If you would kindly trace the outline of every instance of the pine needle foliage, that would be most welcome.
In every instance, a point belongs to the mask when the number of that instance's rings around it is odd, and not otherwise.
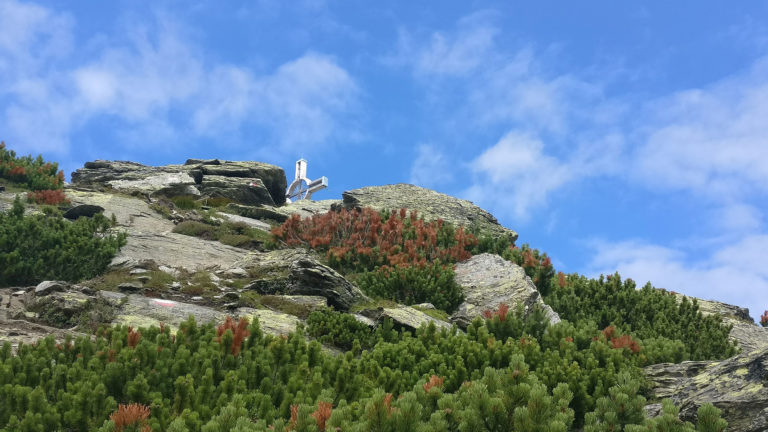
[[[582,427],[589,413],[602,420],[616,403],[627,405],[611,388],[625,386],[619,393],[640,394],[646,389],[639,366],[642,354],[614,346],[594,324],[548,323],[538,315],[506,311],[503,323],[522,319],[524,324],[502,335],[494,330],[491,321],[502,322],[500,313],[489,320],[476,319],[465,333],[431,326],[386,337],[380,333],[369,349],[327,354],[316,341],[308,341],[301,326],[293,335],[278,337],[263,334],[257,321],[246,323],[230,319],[219,326],[212,324],[198,326],[192,318],[181,324],[174,335],[167,326],[136,329],[119,326],[102,329],[94,338],[82,337],[57,345],[51,337],[32,345],[21,344],[14,355],[6,342],[0,353],[0,431],[33,430],[82,430],[115,431],[118,423],[109,417],[120,410],[119,405],[139,404],[151,408],[151,415],[130,426],[158,431],[321,431],[354,431],[391,430],[565,431]],[[707,424],[720,425],[719,413],[706,412]],[[233,329],[244,336],[235,355]],[[649,420],[632,418],[633,424],[643,426]],[[601,408],[601,398],[610,398],[609,404]]]
[[[359,288],[369,295],[376,297],[390,299],[406,305],[425,303],[430,303],[438,309],[451,313],[456,310],[464,300],[463,290],[455,281],[452,267],[444,265],[439,261],[435,261],[432,265],[401,267],[381,266],[375,271],[364,273],[358,277],[356,281]]]
[[[477,241],[474,235],[466,233],[462,227],[456,228],[440,220],[426,222],[413,210],[401,209],[397,211],[381,213],[369,208],[333,211],[303,219],[295,214],[280,226],[273,229],[272,233],[276,240],[288,246],[305,246],[315,250],[325,251],[331,266],[338,270],[351,273],[371,271],[383,265],[399,267],[417,266],[422,267],[438,260],[444,263],[454,263],[471,257],[470,251]]]
[[[723,325],[717,316],[704,316],[700,311],[696,300],[691,301],[684,297],[680,302],[672,293],[653,288],[649,283],[639,290],[631,279],[624,280],[617,274],[591,279],[577,275],[568,275],[564,285],[553,283],[553,292],[543,299],[563,318],[573,322],[591,320],[602,328],[613,326],[625,333],[631,333],[644,340],[656,339],[668,346],[673,343],[679,348],[677,361],[719,359],[730,357],[736,353],[736,346],[728,338],[732,326]]]
[[[45,162],[41,155],[34,158],[30,155],[29,156],[17,157],[15,151],[7,149],[4,142],[0,142],[0,179],[6,179],[18,185],[25,187],[34,191],[53,190],[57,190],[62,188],[64,184],[64,172],[58,170],[58,164],[54,162]]]
[[[73,222],[66,220],[57,211],[46,214],[24,215],[24,205],[17,196],[12,208],[5,212],[0,212],[0,286],[23,285],[32,285],[44,280],[63,280],[75,282],[96,276],[104,271],[116,253],[126,243],[126,235],[122,233],[111,233],[111,222],[100,213],[91,218],[81,218]]]

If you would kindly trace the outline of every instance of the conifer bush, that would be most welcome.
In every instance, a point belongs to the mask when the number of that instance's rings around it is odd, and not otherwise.
[[[75,282],[96,276],[104,271],[116,253],[125,243],[127,236],[123,233],[111,233],[111,222],[100,213],[91,218],[81,218],[73,222],[64,219],[59,213],[24,215],[24,205],[17,196],[12,208],[5,212],[0,212],[0,286],[21,285],[32,285],[44,280],[63,280]]]
[[[27,193],[27,198],[28,202],[38,204],[50,205],[54,206],[62,204],[68,204],[71,202],[66,197],[62,190],[41,190]]]
[[[660,349],[668,352],[673,345],[676,349],[685,344],[675,357],[676,361],[718,359],[730,357],[736,353],[737,347],[728,337],[732,326],[723,325],[719,316],[705,316],[700,312],[696,300],[691,301],[685,298],[680,301],[671,293],[653,288],[649,283],[639,290],[631,279],[622,280],[619,274],[592,279],[576,275],[568,275],[564,284],[554,283],[552,293],[543,299],[564,319],[574,322],[590,320],[602,328],[614,325],[624,333],[632,333],[642,340],[653,340],[666,346]]]
[[[370,349],[377,343],[380,336],[385,337],[389,340],[393,340],[394,334],[391,330],[391,322],[386,328],[372,329],[366,324],[355,319],[352,315],[335,311],[329,308],[311,312],[307,320],[307,334],[325,344],[331,345],[347,351],[352,350],[356,342],[362,349]]]
[[[64,184],[64,172],[58,170],[58,164],[44,161],[41,155],[34,159],[30,154],[29,156],[17,157],[15,151],[7,149],[4,142],[0,142],[0,179],[6,179],[35,191],[50,190],[57,190],[62,188]]]
[[[377,270],[360,275],[356,281],[359,288],[367,294],[377,297],[393,300],[406,305],[418,304],[427,302],[439,309],[450,313],[456,310],[464,299],[463,289],[455,282],[453,268],[437,261],[431,265],[404,267],[381,266]]]
[[[465,333],[428,326],[392,337],[378,336],[369,348],[335,355],[324,352],[319,342],[306,340],[302,327],[288,337],[265,336],[257,322],[228,320],[220,324],[197,325],[191,317],[173,334],[168,326],[135,329],[121,326],[103,328],[95,337],[68,338],[59,345],[50,336],[33,345],[20,344],[15,355],[7,342],[0,350],[0,431],[35,430],[114,430],[191,431],[300,431],[444,430],[563,431],[607,424],[615,419],[628,430],[633,425],[655,431],[672,431],[663,420],[639,418],[633,413],[645,385],[638,364],[639,355],[628,348],[616,348],[595,325],[562,322],[552,326],[543,321],[500,340],[489,330],[489,320],[476,319]],[[722,421],[714,408],[701,408],[699,431],[722,432]],[[350,323],[337,319],[338,331]],[[612,412],[623,408],[628,412],[617,417]],[[508,312],[504,323],[515,314]]]
[[[349,273],[371,271],[383,265],[404,267],[413,266],[424,266],[437,260],[446,263],[454,263],[471,257],[470,251],[476,242],[475,236],[466,233],[462,227],[456,228],[440,220],[425,222],[416,212],[403,209],[398,211],[381,213],[369,208],[333,211],[303,219],[295,214],[280,226],[273,229],[272,233],[276,240],[288,246],[303,246],[326,252],[331,266],[338,270]]]

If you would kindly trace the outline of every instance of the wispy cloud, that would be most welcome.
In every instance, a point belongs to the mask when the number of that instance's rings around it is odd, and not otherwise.
[[[477,70],[488,60],[488,56],[493,53],[494,39],[499,32],[498,28],[493,24],[491,14],[484,12],[478,12],[460,20],[454,34],[439,31],[430,33],[426,42],[415,38],[409,32],[401,31],[399,41],[399,51],[395,57],[400,63],[410,65],[417,76],[427,78],[432,78],[436,76],[464,76]]]
[[[26,66],[25,73],[9,76],[0,83],[0,93],[6,107],[0,118],[0,125],[15,148],[25,152],[57,152],[64,156],[70,151],[72,135],[89,122],[108,117],[113,125],[115,137],[126,137],[135,148],[163,145],[166,149],[187,144],[189,138],[217,136],[224,133],[237,135],[243,129],[257,129],[273,143],[272,150],[290,152],[303,145],[322,146],[347,125],[341,119],[351,113],[359,93],[355,81],[334,58],[311,52],[277,66],[272,72],[257,73],[244,66],[212,61],[180,22],[162,13],[154,14],[153,20],[143,27],[127,28],[106,37],[107,42],[85,61],[79,61],[61,41],[73,41],[73,20],[43,7],[3,0],[1,18],[5,34],[8,27],[14,29],[13,35],[0,37],[0,72],[6,59]]]
[[[682,91],[650,104],[641,133],[643,138],[634,153],[636,181],[663,189],[686,190],[702,195],[726,197],[745,196],[754,193],[765,194],[768,190],[768,104],[768,56],[754,62],[750,70],[724,79],[707,87]]]
[[[485,150],[470,163],[474,176],[473,185],[464,192],[467,197],[496,211],[511,213],[517,221],[526,221],[532,216],[531,212],[545,206],[551,194],[568,185],[575,185],[580,180],[594,176],[605,175],[613,170],[612,164],[624,147],[620,137],[611,136],[600,142],[585,143],[574,147],[573,152],[564,157],[557,157],[548,152],[544,143],[538,136],[517,131],[513,131],[508,133],[495,144]]]
[[[412,164],[410,178],[409,182],[419,186],[430,188],[436,188],[452,181],[454,177],[451,162],[441,149],[434,145],[427,144],[423,144],[418,147],[416,157]]]

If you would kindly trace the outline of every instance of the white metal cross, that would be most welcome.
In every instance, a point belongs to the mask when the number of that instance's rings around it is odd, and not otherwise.
[[[328,187],[328,179],[324,176],[311,182],[306,176],[307,166],[307,161],[303,159],[299,159],[296,163],[296,168],[295,179],[289,186],[286,193],[286,202],[289,203],[305,199],[310,199],[313,193]]]

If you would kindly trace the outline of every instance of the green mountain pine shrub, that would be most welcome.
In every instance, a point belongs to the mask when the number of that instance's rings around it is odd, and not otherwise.
[[[539,339],[520,330],[503,341],[496,338],[481,318],[472,323],[466,334],[429,326],[391,338],[380,337],[369,350],[334,355],[325,353],[318,342],[308,342],[301,329],[286,338],[264,335],[257,322],[229,321],[218,327],[211,324],[198,327],[192,318],[181,324],[174,335],[168,326],[134,329],[120,326],[103,328],[94,338],[82,337],[58,344],[50,337],[32,345],[20,344],[15,355],[7,342],[0,351],[0,430],[84,430],[116,431],[121,425],[157,431],[282,430],[336,430],[353,431],[392,430],[564,431],[582,427],[586,418],[596,424],[610,420],[613,407],[631,407],[645,385],[638,365],[639,355],[628,348],[615,348],[594,325],[562,323],[549,327],[544,321]],[[641,426],[659,424],[648,430],[671,431],[658,420],[643,420],[629,413],[618,421]],[[718,412],[709,409],[700,417],[710,430],[721,432]],[[139,404],[135,414],[118,421],[121,405]]]
[[[257,249],[272,239],[269,234],[259,229],[253,228],[242,222],[209,223],[194,221],[183,221],[174,227],[173,232],[176,233],[201,238],[207,240],[215,240],[228,245],[248,249]]]
[[[0,286],[21,285],[30,285],[45,280],[64,280],[74,282],[93,277],[104,271],[116,253],[125,243],[127,236],[123,233],[110,233],[111,222],[100,213],[91,218],[81,218],[73,222],[64,219],[59,213],[24,215],[24,206],[18,196],[11,209],[5,212],[0,212]]]
[[[44,161],[41,155],[35,158],[31,156],[17,157],[15,151],[7,149],[4,142],[0,142],[0,179],[5,179],[24,187],[31,189],[32,191],[57,190],[62,188],[64,183],[64,172],[58,170],[58,164]]]
[[[395,342],[398,338],[398,333],[394,331],[391,320],[386,320],[384,324],[374,329],[356,319],[352,315],[335,311],[329,308],[312,311],[307,320],[307,334],[324,344],[331,345],[346,351],[352,350],[356,345],[363,349],[370,349],[380,341]]]
[[[359,288],[371,296],[393,300],[406,305],[418,304],[427,302],[432,304],[438,309],[449,312],[454,312],[464,300],[463,290],[455,281],[452,267],[444,265],[437,259],[432,265],[401,267],[380,266],[377,270],[361,274],[356,281]]]
[[[731,327],[722,324],[719,316],[704,316],[699,310],[696,300],[690,301],[685,297],[681,302],[672,294],[662,290],[655,289],[649,284],[638,290],[631,279],[622,281],[619,274],[593,279],[571,274],[562,282],[552,283],[553,291],[543,300],[563,318],[572,322],[593,321],[601,328],[613,325],[625,333],[630,333],[647,342],[653,340],[659,343],[652,353],[654,362],[660,354],[656,349],[666,351],[679,350],[674,361],[691,360],[720,359],[729,357],[736,353],[736,347],[728,338]]]

